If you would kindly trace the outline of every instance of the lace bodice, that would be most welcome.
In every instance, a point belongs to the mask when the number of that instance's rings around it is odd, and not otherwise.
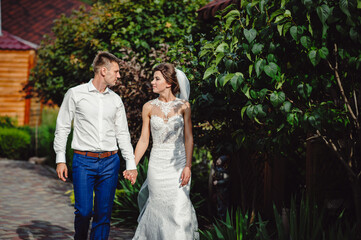
[[[180,109],[184,103],[184,100],[177,98],[173,101],[169,102],[165,102],[161,101],[157,98],[158,99],[151,100],[150,103],[152,105],[150,125],[151,125],[151,131],[153,142],[153,147],[160,146],[166,144],[173,144],[177,146],[184,145],[184,124],[183,117],[180,113]]]

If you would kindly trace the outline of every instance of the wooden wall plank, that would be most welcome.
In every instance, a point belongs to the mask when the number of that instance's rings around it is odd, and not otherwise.
[[[25,100],[26,93],[22,91],[25,84],[28,81],[30,65],[32,65],[34,54],[34,50],[19,51],[11,50],[0,50],[0,116],[7,116],[17,118],[18,125],[23,125],[25,117],[26,99]]]

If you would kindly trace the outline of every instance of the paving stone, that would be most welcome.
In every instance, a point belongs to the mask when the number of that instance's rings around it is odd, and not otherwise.
[[[69,196],[65,193],[73,188],[70,182],[64,183],[57,179],[56,173],[47,166],[37,165],[24,161],[0,159],[0,240],[34,240],[50,240],[73,239],[73,233],[74,208],[70,203]],[[131,239],[134,233],[132,230],[114,227],[111,227],[109,240],[127,240]]]

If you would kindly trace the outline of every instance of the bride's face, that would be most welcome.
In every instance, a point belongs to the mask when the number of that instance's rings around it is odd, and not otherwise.
[[[170,90],[171,84],[167,83],[165,79],[160,71],[156,71],[154,74],[153,79],[151,83],[153,90],[154,93],[160,93],[165,91]]]

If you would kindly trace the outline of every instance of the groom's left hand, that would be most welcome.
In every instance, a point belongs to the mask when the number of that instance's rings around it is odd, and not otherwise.
[[[134,185],[134,184],[136,181],[136,180],[138,173],[136,169],[132,170],[125,170],[123,173],[124,178],[130,180],[131,184]]]

